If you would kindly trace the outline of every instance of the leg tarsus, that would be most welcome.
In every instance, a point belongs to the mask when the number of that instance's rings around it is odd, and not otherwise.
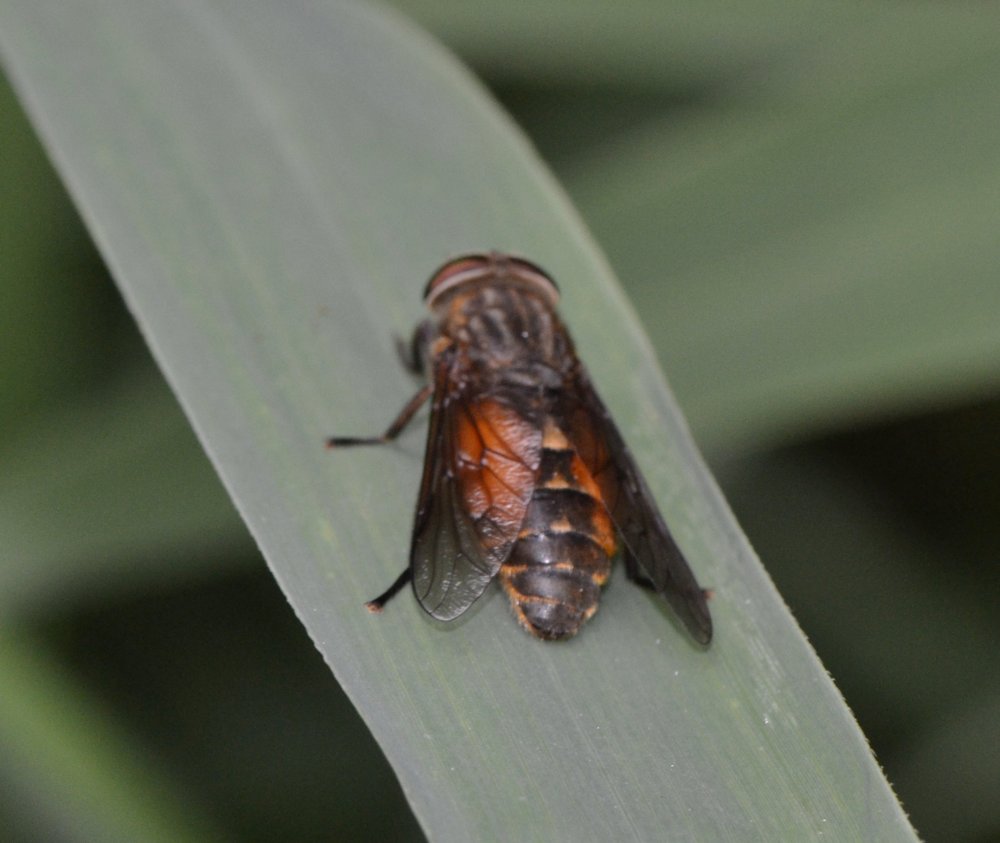
[[[386,591],[374,599],[367,602],[365,605],[368,610],[373,613],[380,613],[387,602],[391,599],[410,582],[412,575],[412,570],[408,566]]]
[[[396,439],[434,390],[432,384],[427,384],[418,391],[403,408],[397,417],[381,436],[373,437],[330,437],[325,440],[326,447],[330,449],[349,446],[386,444]]]

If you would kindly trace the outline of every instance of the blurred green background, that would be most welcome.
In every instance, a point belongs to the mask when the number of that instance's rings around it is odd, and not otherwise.
[[[534,140],[602,245],[646,327],[695,435],[748,536],[859,720],[920,834],[928,841],[1000,841],[1000,602],[1000,51],[1000,11],[963,6],[548,2],[503,9],[483,2],[399,2],[468,62]],[[0,93],[0,429],[0,619],[0,836],[7,840],[91,839],[86,818],[115,803],[150,840],[157,822],[201,840],[421,839],[394,778],[269,575],[154,365],[10,90]],[[100,779],[107,755],[134,776],[108,782],[94,805],[80,804],[78,781]]]

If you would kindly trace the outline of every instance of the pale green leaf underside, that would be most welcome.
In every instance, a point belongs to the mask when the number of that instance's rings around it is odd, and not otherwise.
[[[434,839],[637,840],[914,839],[911,831],[843,703],[782,605],[700,462],[635,320],[586,234],[522,139],[460,70],[412,27],[376,8],[345,4],[96,0],[58,7],[6,0],[0,6],[0,35],[5,61],[161,365],[297,613],[386,751],[426,831]],[[364,432],[385,424],[413,387],[394,361],[390,339],[419,316],[419,289],[430,269],[456,252],[494,247],[528,254],[557,276],[577,341],[702,581],[715,587],[716,642],[701,653],[647,596],[616,578],[598,615],[579,638],[564,646],[543,645],[518,631],[498,598],[447,630],[428,621],[407,595],[373,618],[360,605],[391,581],[403,566],[422,449],[417,431],[385,451],[324,454],[323,434]]]

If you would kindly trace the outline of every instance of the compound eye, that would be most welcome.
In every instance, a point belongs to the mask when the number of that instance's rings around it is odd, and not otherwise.
[[[447,289],[452,289],[459,285],[478,278],[490,275],[492,271],[492,261],[490,255],[480,254],[469,254],[450,260],[440,267],[431,277],[424,291],[424,299],[428,306]]]
[[[477,283],[513,284],[525,288],[531,289],[542,296],[554,308],[559,300],[559,290],[552,278],[539,267],[530,261],[496,252],[471,254],[452,259],[437,270],[428,283],[423,296],[428,307],[433,310],[436,303],[441,301],[444,295],[462,286]]]
[[[535,284],[543,288],[551,288],[546,297],[554,304],[558,300],[560,293],[559,287],[553,278],[535,263],[519,257],[510,257],[510,262],[512,274],[530,283]]]

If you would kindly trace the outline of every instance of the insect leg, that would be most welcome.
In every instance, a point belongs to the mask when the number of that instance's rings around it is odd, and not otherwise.
[[[404,339],[396,334],[394,341],[396,352],[405,370],[412,375],[422,375],[422,368],[419,359],[414,350],[413,342]]]
[[[408,342],[398,335],[394,338],[397,354],[406,370],[411,374],[419,376],[424,374],[425,355],[435,331],[435,327],[429,319],[419,323]]]
[[[412,579],[412,570],[408,566],[403,572],[385,592],[374,599],[365,604],[369,611],[373,613],[377,613],[381,612],[385,604],[401,590]]]
[[[417,394],[412,397],[389,427],[381,436],[371,437],[330,437],[326,439],[326,447],[333,448],[360,445],[370,445],[385,444],[394,440],[399,435],[433,391],[433,384],[426,384]]]

